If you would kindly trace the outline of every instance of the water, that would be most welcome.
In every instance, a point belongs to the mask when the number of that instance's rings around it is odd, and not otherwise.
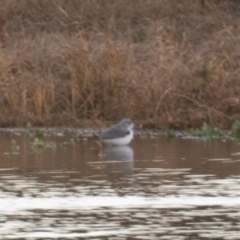
[[[51,134],[43,139],[47,144],[43,150],[32,148],[33,138],[27,139],[24,135],[14,131],[7,132],[1,131],[0,139],[0,239],[140,239],[162,239],[166,240],[201,239],[223,239],[230,240],[239,239],[240,227],[240,146],[237,141],[183,139],[177,138],[169,141],[164,135],[153,139],[143,139],[136,137],[130,146],[120,147],[107,147],[101,150],[94,141],[83,139],[76,143],[62,144],[69,141],[69,137],[62,134]],[[14,149],[12,140],[15,140],[19,150]]]

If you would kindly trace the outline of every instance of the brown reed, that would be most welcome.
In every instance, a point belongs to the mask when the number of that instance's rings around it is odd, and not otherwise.
[[[181,0],[65,0],[2,0],[0,8],[1,12],[0,23],[0,126],[24,126],[28,121],[37,126],[79,126],[101,119],[105,121],[116,121],[126,116],[147,127],[164,127],[185,128],[201,126],[204,122],[223,128],[229,128],[233,121],[240,118],[240,70],[239,66],[240,52],[240,19],[239,15],[240,5],[237,1],[202,0],[185,1]]]

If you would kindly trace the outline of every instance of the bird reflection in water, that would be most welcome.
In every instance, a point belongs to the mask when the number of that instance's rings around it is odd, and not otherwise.
[[[119,173],[125,175],[132,174],[134,166],[134,152],[132,148],[128,146],[108,146],[103,149],[103,160],[106,165],[106,170],[110,173]]]

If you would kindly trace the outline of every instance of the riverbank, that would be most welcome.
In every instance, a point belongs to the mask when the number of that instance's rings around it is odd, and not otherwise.
[[[178,129],[201,128],[204,123],[223,129],[230,129],[235,120],[240,120],[240,87],[239,48],[240,5],[235,1],[176,1],[155,1],[135,0],[108,1],[78,0],[66,1],[23,0],[19,1],[4,1],[1,6],[0,37],[0,70],[0,127],[25,126],[28,122],[35,126],[93,126],[105,121],[116,122],[126,116],[147,128],[171,128]]]

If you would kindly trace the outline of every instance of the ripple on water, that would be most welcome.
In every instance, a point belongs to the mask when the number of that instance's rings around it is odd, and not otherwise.
[[[0,162],[0,190],[1,194],[0,203],[0,239],[89,239],[109,238],[114,239],[198,239],[202,240],[211,239],[239,239],[240,224],[239,220],[240,194],[240,174],[238,158],[238,147],[229,143],[199,141],[176,139],[168,142],[165,138],[145,141],[136,138],[130,147],[119,149],[105,149],[104,155],[100,155],[95,143],[81,141],[76,144],[72,143],[64,148],[46,149],[39,153],[31,152],[20,152],[18,156],[13,155],[7,142],[11,143],[12,132],[0,134],[0,154],[2,158]],[[21,151],[28,148],[28,142],[17,135]],[[65,134],[57,137],[55,141],[66,141]],[[120,156],[124,161],[115,160]],[[8,152],[7,159],[3,152]],[[52,138],[49,134],[45,138]]]

